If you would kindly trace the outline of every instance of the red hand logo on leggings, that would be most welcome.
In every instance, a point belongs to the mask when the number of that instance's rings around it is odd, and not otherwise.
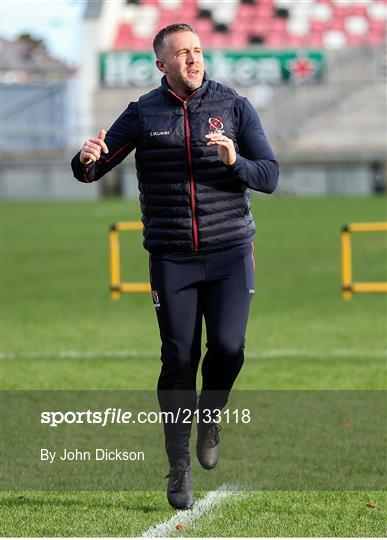
[[[160,307],[160,303],[158,293],[156,290],[152,290],[152,295],[154,308],[157,309]]]

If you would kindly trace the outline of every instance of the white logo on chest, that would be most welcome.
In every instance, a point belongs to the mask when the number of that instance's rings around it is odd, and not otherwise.
[[[171,133],[168,131],[151,131],[150,133],[150,137],[159,136],[163,136],[168,135]]]

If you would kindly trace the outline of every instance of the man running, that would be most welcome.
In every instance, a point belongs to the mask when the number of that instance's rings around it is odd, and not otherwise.
[[[150,276],[153,300],[160,331],[162,367],[158,383],[158,397],[161,410],[177,412],[181,407],[197,410],[198,430],[196,449],[200,464],[207,469],[214,468],[219,458],[219,427],[215,410],[223,408],[244,360],[245,335],[251,298],[254,293],[254,259],[252,239],[255,227],[250,208],[250,189],[270,194],[277,188],[278,164],[266,138],[257,114],[247,99],[240,96],[232,89],[207,78],[199,36],[188,24],[175,24],[162,29],[153,41],[157,68],[164,74],[160,86],[129,105],[107,132],[101,130],[97,138],[89,138],[72,161],[74,176],[83,183],[96,181],[118,164],[134,149],[139,186],[145,248],[150,252]],[[165,445],[170,467],[167,495],[171,505],[179,510],[193,507],[189,447],[191,423],[164,423]],[[206,326],[206,352],[202,364],[202,387],[199,399],[196,393],[196,378],[201,355],[202,319]]]

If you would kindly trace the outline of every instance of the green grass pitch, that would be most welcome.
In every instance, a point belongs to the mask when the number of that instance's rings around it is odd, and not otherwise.
[[[65,203],[3,203],[2,264],[2,304],[3,310],[1,377],[4,389],[155,389],[159,368],[159,337],[150,294],[124,294],[118,302],[110,300],[108,282],[108,228],[113,222],[140,218],[136,201],[110,200],[101,202]],[[361,198],[299,199],[257,196],[252,203],[258,231],[255,238],[256,272],[256,291],[247,333],[246,362],[235,387],[241,389],[381,389],[385,384],[386,296],[382,294],[358,294],[349,302],[342,301],[340,291],[340,231],[342,225],[349,222],[386,220],[386,200],[382,198]],[[385,498],[384,492],[254,492],[227,499],[184,530],[168,533],[186,536],[385,536]],[[0,535],[5,536],[139,536],[153,524],[166,520],[174,514],[162,492],[5,492],[1,494]],[[386,281],[386,237],[384,233],[353,234],[354,279],[358,281]],[[141,233],[122,232],[121,236],[123,280],[147,281],[147,257],[141,246]]]

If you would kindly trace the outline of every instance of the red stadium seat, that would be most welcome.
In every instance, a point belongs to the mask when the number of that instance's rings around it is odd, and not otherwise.
[[[247,20],[254,16],[254,10],[253,6],[244,4],[240,4],[238,12],[237,10],[237,17],[241,20]]]
[[[306,42],[305,45],[312,48],[321,48],[322,44],[322,34],[315,33],[306,38]]]
[[[333,19],[326,25],[325,29],[328,30],[344,31],[346,18],[342,17],[341,18]]]
[[[217,48],[222,49],[227,47],[228,43],[228,39],[229,39],[227,35],[217,33],[213,33],[210,39],[211,45],[213,48]]]
[[[326,28],[326,25],[320,22],[316,21],[315,21],[311,23],[310,30],[311,35],[317,34],[321,34]]]
[[[350,15],[354,15],[358,16],[367,17],[367,7],[364,5],[355,5],[350,7],[349,12]]]
[[[277,49],[282,48],[287,46],[287,39],[283,35],[269,34],[266,39],[265,41],[265,45],[271,47],[269,48]]]
[[[213,23],[208,19],[197,19],[193,24],[196,31],[197,31],[199,35],[212,33],[214,29]]]
[[[286,32],[286,19],[280,18],[276,18],[268,22],[260,23],[264,25],[266,31],[269,31],[276,34],[281,33],[282,34]]]
[[[254,9],[254,15],[259,18],[266,20],[271,18],[273,16],[274,10],[273,6],[272,4],[268,2],[263,2],[265,3],[256,4],[253,9]]]
[[[278,26],[276,31],[270,27],[270,25],[266,22],[260,20],[259,22],[255,21],[251,21],[251,23],[246,28],[248,33],[253,35],[262,36],[266,36],[267,34],[272,32],[278,34],[284,34],[284,26]]]
[[[206,48],[244,48],[255,42],[270,48],[303,47],[327,47],[338,48],[363,44],[378,45],[383,41],[386,32],[387,0],[309,0],[302,5],[300,0],[256,0],[252,3],[243,3],[239,0],[139,0],[137,5],[145,7],[144,19],[138,20],[123,17],[123,21],[118,27],[113,42],[113,49],[120,50],[127,48],[140,49],[151,45],[151,34],[170,24],[184,21],[192,25],[201,37],[203,44]],[[157,16],[155,21],[155,7]]]
[[[384,36],[381,34],[372,34],[372,33],[368,35],[367,42],[370,45],[376,46],[381,44],[383,42]]]
[[[242,49],[246,48],[247,45],[248,47],[247,37],[246,35],[240,34],[232,34],[230,38],[229,39],[229,47],[235,49]]]

